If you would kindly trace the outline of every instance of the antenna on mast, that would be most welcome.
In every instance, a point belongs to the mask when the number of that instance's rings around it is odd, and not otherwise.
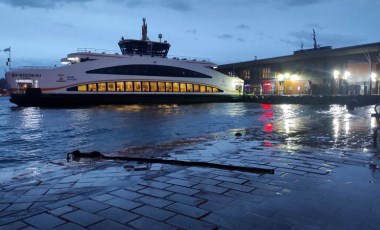
[[[314,45],[314,49],[317,49],[318,48],[316,38],[316,34],[314,28],[313,31],[313,37]]]

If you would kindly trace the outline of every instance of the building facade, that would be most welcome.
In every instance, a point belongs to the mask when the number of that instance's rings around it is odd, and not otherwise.
[[[319,95],[340,95],[379,94],[380,66],[380,43],[374,43],[340,48],[334,49],[330,46],[324,47],[315,46],[311,49],[299,50],[294,52],[293,55],[262,59],[222,65],[218,66],[218,70],[223,73],[229,75],[236,75],[245,81],[244,93],[257,94],[292,95],[318,94]]]

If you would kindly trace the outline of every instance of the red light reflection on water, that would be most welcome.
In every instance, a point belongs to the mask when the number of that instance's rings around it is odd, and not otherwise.
[[[271,104],[261,104],[262,108],[262,109],[266,110],[270,110],[265,112],[259,116],[259,120],[263,121],[266,120],[267,120],[273,117],[274,113],[271,109],[272,107],[272,106]]]
[[[271,123],[266,123],[265,125],[264,123],[263,131],[266,132],[273,132],[274,128],[274,125]]]
[[[268,118],[272,118],[274,113],[272,112],[274,111],[269,111],[271,112],[267,112],[262,115],[263,117]]]
[[[266,122],[263,127],[263,132],[265,132],[270,133],[274,131],[274,125],[270,122],[269,121],[274,115],[274,113],[272,109],[272,105],[270,104],[261,104],[263,110],[268,110],[259,116],[259,120],[261,121],[265,121]]]
[[[261,106],[264,110],[268,110],[272,108],[271,104],[261,104]]]
[[[263,141],[262,144],[263,146],[268,147],[272,147],[273,145],[273,144],[267,141]]]

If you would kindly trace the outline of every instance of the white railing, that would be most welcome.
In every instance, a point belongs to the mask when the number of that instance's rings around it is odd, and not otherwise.
[[[58,66],[19,66],[21,67],[16,67],[11,69],[11,70],[18,69],[52,69]]]
[[[120,53],[120,51],[114,50],[101,49],[91,48],[79,48],[78,47],[77,52],[83,53],[81,52],[89,53],[106,54],[110,54],[119,55]]]
[[[205,62],[210,62],[210,59],[209,58],[195,57],[184,56],[172,55],[171,55],[166,56],[170,59],[184,60],[188,61]]]

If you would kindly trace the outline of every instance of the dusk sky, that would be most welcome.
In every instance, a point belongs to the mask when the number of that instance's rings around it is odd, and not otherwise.
[[[0,51],[11,46],[13,67],[34,65],[43,66],[60,65],[60,59],[80,48],[92,48],[114,50],[119,50],[117,43],[122,36],[126,38],[141,39],[142,18],[147,18],[148,35],[151,40],[158,40],[158,34],[163,33],[163,40],[167,40],[171,45],[170,55],[174,55],[207,58],[216,63],[221,64],[251,60],[257,56],[258,59],[288,55],[300,48],[302,42],[305,48],[312,48],[312,29],[316,30],[318,44],[322,46],[330,45],[335,48],[376,42],[380,42],[379,17],[380,1],[375,0],[209,0],[48,0],[0,0],[0,18],[1,24]],[[4,69],[7,56],[5,52],[0,52],[0,69]]]

